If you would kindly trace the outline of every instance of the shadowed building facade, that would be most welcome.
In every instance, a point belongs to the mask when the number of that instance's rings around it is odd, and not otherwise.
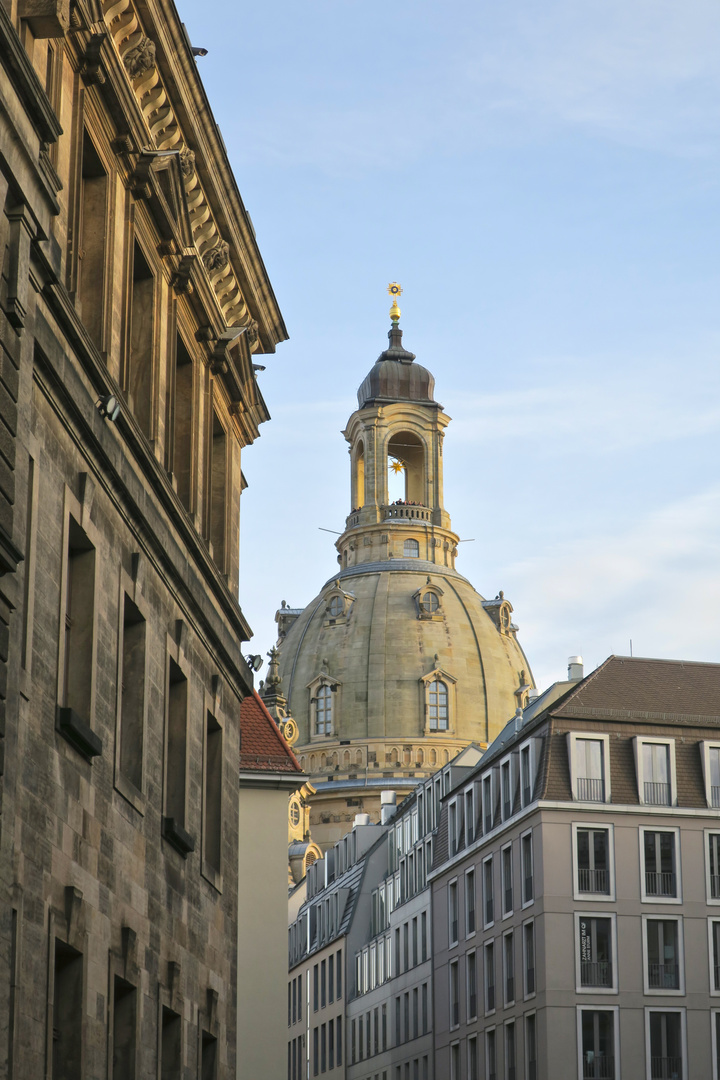
[[[394,304],[388,345],[359,387],[358,404],[345,429],[351,461],[351,511],[336,545],[339,568],[305,609],[281,608],[278,612],[281,694],[276,684],[262,690],[277,719],[289,712],[297,729],[296,753],[316,788],[311,813],[312,838],[323,848],[347,832],[358,809],[379,820],[379,790],[390,787],[404,794],[472,741],[484,748],[525,701],[533,680],[512,619],[512,607],[502,594],[487,602],[455,568],[458,544],[443,497],[443,443],[449,419],[434,397],[434,377],[403,347],[398,308]],[[404,477],[404,498],[390,500],[389,473]]]

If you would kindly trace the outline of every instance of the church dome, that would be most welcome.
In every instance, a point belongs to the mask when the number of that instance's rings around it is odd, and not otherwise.
[[[434,377],[427,369],[413,362],[416,356],[402,347],[402,331],[394,325],[388,333],[389,347],[381,354],[373,367],[363,381],[357,393],[359,409],[365,408],[376,402],[401,401],[425,402],[433,405]]]
[[[510,604],[501,593],[488,602],[455,567],[459,543],[443,501],[443,441],[450,419],[433,397],[434,379],[403,347],[396,308],[388,347],[360,386],[357,409],[343,433],[350,446],[350,511],[336,545],[339,568],[304,609],[283,606],[277,614],[279,638],[270,687],[263,692],[279,716],[291,715],[298,729],[294,750],[317,790],[312,800],[313,838],[325,847],[350,829],[357,808],[379,821],[381,789],[390,788],[403,795],[471,743],[484,750],[525,702],[533,683],[528,662],[519,643]],[[390,498],[389,476],[403,484],[404,498]]]

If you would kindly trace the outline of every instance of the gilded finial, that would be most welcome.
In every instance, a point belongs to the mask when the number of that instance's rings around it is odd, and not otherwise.
[[[401,315],[401,311],[398,305],[397,300],[403,291],[401,286],[396,282],[392,282],[388,285],[387,290],[388,294],[394,299],[390,311],[390,317],[394,326],[397,326]]]

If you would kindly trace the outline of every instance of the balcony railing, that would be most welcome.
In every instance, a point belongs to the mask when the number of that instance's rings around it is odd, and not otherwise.
[[[583,1080],[614,1080],[615,1075],[614,1062],[614,1057],[589,1051],[583,1055]]]
[[[425,521],[430,521],[432,516],[432,510],[421,505],[417,504],[399,502],[382,507],[383,515],[386,520],[398,518]]]
[[[650,988],[657,989],[679,989],[679,972],[677,964],[660,964],[650,963],[648,966],[648,984]]]
[[[583,801],[605,802],[604,780],[602,779],[579,777],[577,781],[578,800]]]
[[[681,1057],[657,1057],[653,1056],[651,1059],[651,1076],[652,1080],[683,1080],[682,1061]]]
[[[581,985],[585,987],[612,987],[612,965],[610,961],[584,962],[581,962]]]
[[[720,965],[714,965],[714,990],[720,990]]]
[[[578,886],[580,892],[607,894],[609,893],[609,874],[607,870],[584,869],[580,868],[578,871]]]
[[[713,874],[710,878],[710,882],[711,896],[714,900],[720,898],[720,875]]]
[[[674,897],[677,895],[676,882],[676,876],[674,872],[646,872],[645,876],[646,882],[646,894],[649,896],[659,896]]]
[[[670,783],[646,782],[644,784],[644,800],[646,804],[655,805],[670,805]]]
[[[712,785],[711,788],[711,804],[713,808],[720,808],[720,786],[716,786]]]

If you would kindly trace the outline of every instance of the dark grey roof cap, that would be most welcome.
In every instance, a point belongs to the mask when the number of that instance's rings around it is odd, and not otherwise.
[[[419,364],[414,363],[415,355],[402,347],[402,332],[397,326],[393,326],[388,333],[389,347],[380,356],[358,390],[358,404],[361,409],[376,401],[406,401],[425,402],[436,405],[433,399],[434,387],[434,378],[430,372]]]

